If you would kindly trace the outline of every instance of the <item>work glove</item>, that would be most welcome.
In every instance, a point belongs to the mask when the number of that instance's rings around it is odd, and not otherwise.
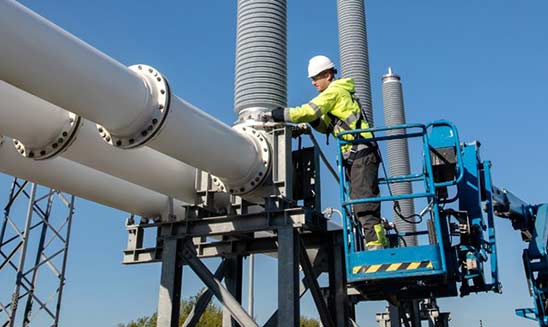
[[[257,120],[264,123],[271,122],[273,122],[274,121],[272,115],[273,114],[269,111],[265,112],[260,112],[257,117]]]
[[[273,114],[272,115],[273,121],[278,122],[285,122],[284,116],[285,108],[281,107],[274,108],[271,113]]]
[[[295,137],[300,136],[304,134],[309,134],[311,133],[310,126],[306,123],[301,123],[293,127],[292,132],[292,136]]]

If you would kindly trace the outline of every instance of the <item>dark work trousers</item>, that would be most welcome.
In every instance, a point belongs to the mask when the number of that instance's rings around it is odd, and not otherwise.
[[[378,197],[380,193],[378,182],[378,171],[380,160],[377,150],[371,150],[356,158],[350,163],[345,160],[345,166],[346,176],[350,184],[350,199],[361,199],[365,198]],[[353,205],[353,211],[358,220],[362,225],[366,242],[375,241],[378,239],[374,229],[374,225],[381,223],[380,214],[380,202],[372,202]]]

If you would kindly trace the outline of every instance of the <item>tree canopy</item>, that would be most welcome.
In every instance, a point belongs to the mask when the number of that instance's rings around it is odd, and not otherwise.
[[[218,306],[210,302],[206,309],[202,315],[197,326],[202,327],[222,327],[222,309]],[[124,324],[125,323],[118,324],[117,327],[157,327],[157,314],[155,313],[150,316],[145,316],[136,319]],[[182,326],[195,304],[198,297],[197,295],[181,302],[179,326]],[[316,319],[301,316],[300,323],[300,327],[319,327],[320,323]]]

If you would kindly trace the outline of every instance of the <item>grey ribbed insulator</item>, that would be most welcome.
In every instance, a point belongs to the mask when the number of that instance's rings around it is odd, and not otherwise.
[[[339,41],[341,68],[341,72],[343,77],[353,78],[356,85],[356,94],[366,112],[370,127],[374,127],[374,122],[372,105],[369,66],[367,36],[365,13],[365,0],[337,0],[338,19]]]
[[[384,108],[385,124],[387,126],[406,124],[403,100],[403,95],[400,77],[392,73],[390,67],[388,74],[383,76],[383,82],[382,87]],[[410,168],[408,144],[407,139],[387,140],[387,146],[390,176],[406,175],[410,174]],[[394,195],[408,194],[412,194],[412,186],[410,182],[391,184],[391,190]],[[416,225],[408,223],[397,216],[394,211],[394,217],[396,226],[399,232],[416,232]],[[407,217],[415,213],[414,203],[413,199],[406,199],[404,200],[399,200],[402,215]],[[412,246],[417,245],[417,236],[407,236],[403,238],[408,246]],[[398,135],[405,134],[404,130],[387,131],[387,135]],[[414,221],[414,217],[408,220]]]
[[[235,84],[235,110],[237,114],[241,114],[242,110],[254,108],[267,108],[271,109],[281,106],[286,106],[287,100],[287,73],[286,0],[238,0],[237,36],[236,51]]]

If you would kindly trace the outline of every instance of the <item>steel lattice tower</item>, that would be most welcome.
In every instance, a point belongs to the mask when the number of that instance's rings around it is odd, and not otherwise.
[[[0,277],[4,280],[14,280],[14,288],[12,292],[0,292],[0,325],[5,326],[58,326],[65,276],[72,218],[75,198],[71,195],[66,195],[60,192],[15,178],[11,188],[0,230]]]

